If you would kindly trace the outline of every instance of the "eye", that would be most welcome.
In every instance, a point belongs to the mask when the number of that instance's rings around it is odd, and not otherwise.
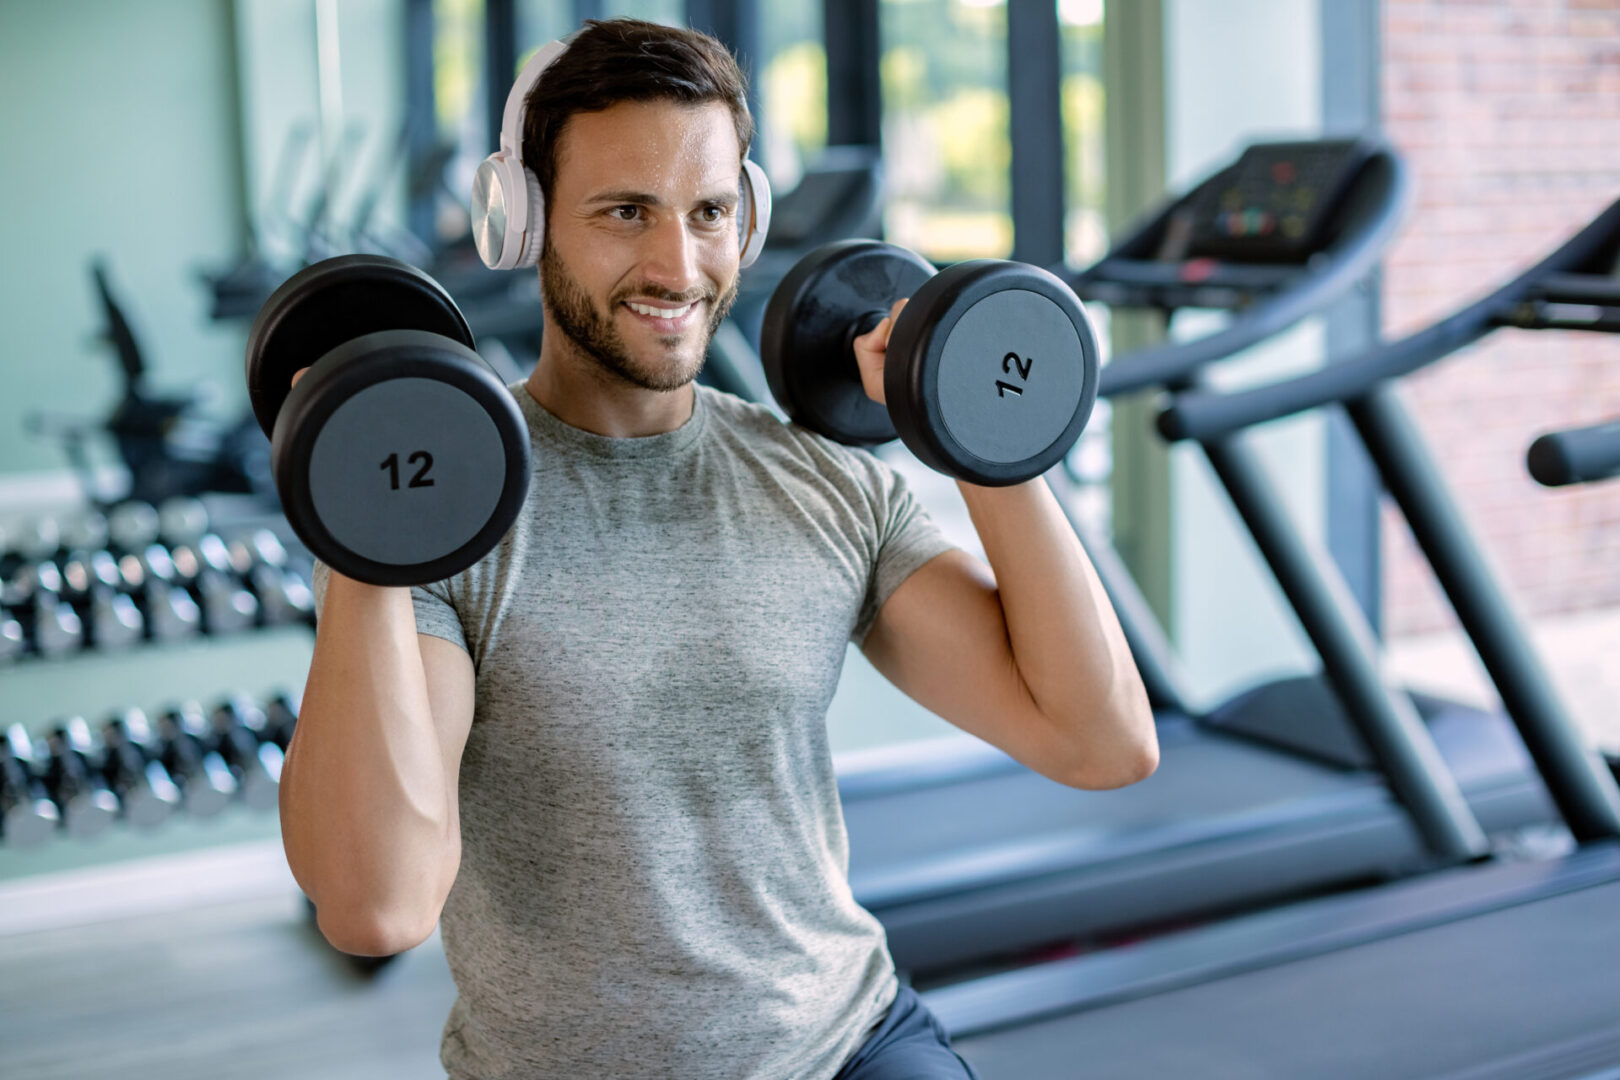
[[[623,204],[611,208],[608,213],[617,220],[628,222],[638,220],[642,208],[635,204]]]
[[[704,206],[700,211],[700,217],[705,223],[716,224],[724,220],[727,216],[726,208],[716,204]]]

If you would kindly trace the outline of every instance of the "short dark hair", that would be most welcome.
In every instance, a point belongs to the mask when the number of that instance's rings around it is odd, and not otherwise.
[[[742,157],[747,155],[755,128],[746,103],[746,79],[732,54],[715,38],[698,31],[627,18],[587,21],[565,51],[547,67],[528,96],[522,138],[522,161],[536,176],[547,207],[551,204],[557,165],[556,148],[569,118],[578,113],[601,111],[623,101],[667,100],[694,105],[720,101],[730,109]]]

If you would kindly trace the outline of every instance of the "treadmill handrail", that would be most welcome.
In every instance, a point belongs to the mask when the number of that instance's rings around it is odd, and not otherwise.
[[[1181,394],[1160,413],[1157,426],[1166,440],[1209,442],[1239,430],[1334,403],[1362,398],[1379,384],[1412,373],[1476,341],[1499,327],[1498,315],[1522,299],[1550,276],[1570,272],[1594,257],[1620,233],[1620,200],[1615,201],[1590,223],[1552,253],[1502,287],[1436,323],[1395,342],[1355,356],[1337,359],[1304,375],[1241,392],[1226,394],[1204,391]]]
[[[1604,480],[1620,475],[1620,417],[1593,425],[1550,432],[1541,435],[1529,447],[1526,457],[1528,470],[1534,479],[1543,486],[1554,487]]]
[[[1204,365],[1226,358],[1279,333],[1324,308],[1364,278],[1376,266],[1393,232],[1402,224],[1412,201],[1412,188],[1407,167],[1400,157],[1386,146],[1380,145],[1363,167],[1371,193],[1352,196],[1365,202],[1356,218],[1372,222],[1365,228],[1349,227],[1305,263],[1297,280],[1277,295],[1248,309],[1219,331],[1191,342],[1163,342],[1116,359],[1102,369],[1099,394],[1105,397],[1149,388],[1179,384]],[[1080,292],[1092,270],[1077,272],[1060,266],[1051,269]]]

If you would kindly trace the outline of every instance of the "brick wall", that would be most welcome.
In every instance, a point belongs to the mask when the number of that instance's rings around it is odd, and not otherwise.
[[[1382,89],[1386,134],[1405,153],[1416,183],[1416,206],[1386,261],[1383,296],[1384,334],[1391,339],[1428,324],[1532,263],[1620,195],[1620,0],[1383,0]],[[1503,330],[1404,383],[1404,396],[1443,467],[1457,500],[1523,610],[1538,614],[1620,605],[1620,483],[1549,492],[1530,481],[1523,467],[1524,448],[1544,429],[1620,416],[1620,336]],[[1385,514],[1384,608],[1386,632],[1396,637],[1454,624],[1454,618],[1397,515]]]

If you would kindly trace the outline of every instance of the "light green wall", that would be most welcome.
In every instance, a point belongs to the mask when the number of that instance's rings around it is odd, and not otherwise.
[[[65,460],[58,446],[25,435],[24,418],[36,410],[101,417],[118,398],[121,380],[113,355],[93,339],[103,323],[87,273],[90,256],[104,252],[152,370],[151,383],[163,389],[211,379],[240,404],[242,328],[209,323],[207,294],[194,276],[198,265],[229,264],[240,252],[241,218],[230,0],[0,0],[0,67],[6,89],[0,100],[0,258],[3,262],[0,319],[5,331],[0,363],[0,476],[61,469]]]
[[[211,297],[195,275],[197,266],[228,266],[244,251],[246,207],[260,208],[287,127],[316,117],[314,0],[0,0],[0,207],[0,321],[0,522],[41,504],[58,504],[73,491],[59,446],[27,438],[22,420],[36,409],[102,419],[122,391],[113,353],[93,340],[103,323],[87,270],[92,253],[107,253],[118,293],[146,351],[154,388],[176,389],[208,379],[220,388],[213,415],[233,419],[247,406],[242,364],[246,323],[216,325],[207,318]],[[188,696],[210,703],[233,689],[261,697],[277,687],[301,687],[311,654],[309,634],[299,630],[202,641],[178,648],[148,648],[115,657],[88,654],[58,662],[28,662],[0,671],[0,727],[18,721],[37,733],[57,717],[81,713],[95,725],[116,706],[156,708]],[[392,153],[404,107],[399,0],[343,0],[337,7],[345,114],[368,125],[361,170],[369,171],[380,146]],[[0,848],[0,879],[277,835],[276,818],[237,807],[217,820],[171,822],[149,833],[118,825],[92,842],[64,841],[26,852]],[[402,180],[396,172],[391,216],[396,218]],[[312,162],[300,200],[307,199],[315,178]],[[354,189],[346,188],[337,210],[347,212]]]

